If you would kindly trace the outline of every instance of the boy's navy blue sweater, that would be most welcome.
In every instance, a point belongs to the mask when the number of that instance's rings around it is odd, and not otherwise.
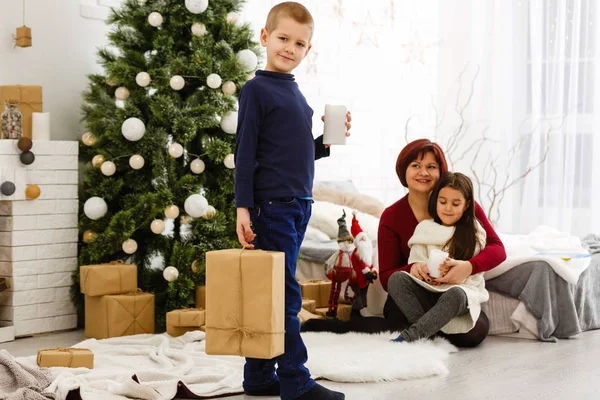
[[[319,158],[329,156],[329,149],[324,148],[322,136],[314,140],[312,133],[312,121],[313,111],[300,91],[293,75],[259,70],[254,78],[245,84],[240,94],[239,100],[238,123],[235,156],[235,199],[236,207],[254,207],[258,201],[289,197],[312,197],[312,190],[314,175],[314,161]]]

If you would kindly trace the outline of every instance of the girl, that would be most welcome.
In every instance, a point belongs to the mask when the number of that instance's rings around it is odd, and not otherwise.
[[[488,300],[489,296],[485,288],[483,273],[472,274],[459,284],[446,284],[444,277],[455,264],[452,259],[467,260],[478,254],[485,244],[487,234],[475,217],[475,203],[473,197],[473,185],[468,177],[459,173],[446,172],[442,175],[429,200],[429,214],[434,218],[424,220],[418,224],[408,244],[410,248],[409,264],[415,264],[417,268],[411,268],[411,274],[405,271],[393,273],[388,282],[389,292],[397,306],[407,318],[411,325],[400,333],[394,341],[401,342],[405,341],[409,342],[433,336],[440,330],[447,334],[466,333],[474,327],[481,311],[480,304]],[[435,249],[447,251],[450,255],[439,268],[442,277],[436,279],[430,278],[428,283],[421,279],[423,275],[430,277],[426,263],[430,252]]]

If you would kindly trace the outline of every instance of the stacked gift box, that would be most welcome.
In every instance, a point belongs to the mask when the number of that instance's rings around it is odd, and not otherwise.
[[[205,312],[203,309],[195,308],[190,308],[188,309],[183,309],[170,311],[166,315],[166,323],[167,333],[171,336],[176,337],[181,336],[190,331],[202,330],[205,323]]]
[[[137,266],[120,262],[113,262],[109,264],[80,266],[80,281],[81,291],[85,296],[85,337],[99,339],[155,332],[155,302],[154,295],[140,291],[137,287]]]

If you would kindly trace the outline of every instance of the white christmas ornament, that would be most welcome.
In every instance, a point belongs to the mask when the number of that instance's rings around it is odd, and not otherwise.
[[[197,22],[193,24],[191,29],[193,35],[200,37],[204,36],[207,32],[206,26],[202,23]]]
[[[116,171],[116,166],[114,162],[110,161],[105,161],[101,166],[101,172],[106,176],[112,176]]]
[[[258,59],[255,53],[248,49],[244,49],[237,53],[237,59],[240,64],[246,73],[255,70],[258,63]]]
[[[132,155],[129,160],[129,164],[133,169],[138,170],[142,168],[144,166],[145,162],[144,158],[140,155],[135,154],[137,155]]]
[[[131,117],[124,121],[121,128],[122,133],[125,138],[130,141],[137,141],[141,139],[144,135],[146,130],[144,122],[139,119],[135,117]]]
[[[130,94],[129,90],[125,87],[118,87],[115,91],[115,97],[119,100],[125,101],[126,100],[129,98]]]
[[[170,156],[174,158],[178,158],[182,156],[184,151],[183,147],[181,144],[177,143],[172,143],[174,144],[171,144],[168,151]]]
[[[183,77],[179,75],[174,75],[170,80],[170,86],[175,90],[181,90],[185,85],[185,81]]]
[[[179,276],[179,272],[176,267],[171,266],[169,266],[165,268],[163,272],[163,276],[166,281],[171,282],[175,281],[178,277]]]
[[[190,196],[185,200],[184,207],[186,213],[192,217],[196,218],[201,217],[207,211],[208,207],[208,203],[205,197],[199,194],[195,194]]]
[[[107,205],[104,199],[99,197],[90,197],[84,204],[84,213],[89,219],[93,220],[97,220],[105,216],[107,212]]]
[[[136,76],[136,82],[139,86],[144,87],[148,86],[150,84],[151,80],[150,75],[146,72],[139,72]]]
[[[202,217],[205,219],[209,220],[213,218],[216,214],[216,209],[212,206],[209,205]]]
[[[198,14],[202,13],[207,9],[209,2],[209,0],[185,0],[185,5],[188,10],[189,11],[194,14]]]
[[[231,95],[235,94],[236,90],[236,86],[234,82],[230,81],[228,81],[224,83],[222,87],[222,92],[227,95]]]
[[[178,217],[179,215],[179,208],[175,205],[171,205],[167,207],[166,208],[164,212],[166,217],[170,219],[174,219]]]
[[[240,16],[238,13],[234,12],[229,12],[226,17],[227,22],[231,24],[235,24],[239,21],[240,17]]]
[[[160,234],[164,232],[165,228],[165,224],[163,220],[159,219],[156,219],[152,221],[151,226],[151,231],[156,234]]]
[[[159,27],[163,22],[163,18],[161,14],[157,12],[152,12],[148,17],[148,21],[151,26],[155,27]]]
[[[221,77],[217,74],[213,73],[214,74],[210,74],[207,78],[207,84],[210,88],[215,89],[219,88],[221,85],[222,81]]]
[[[200,159],[194,159],[190,164],[190,168],[193,173],[198,174],[202,173],[205,169],[205,163]]]
[[[224,159],[224,164],[227,168],[232,169],[236,168],[235,167],[234,156],[234,154],[228,154]]]
[[[137,242],[133,239],[129,239],[124,242],[123,241],[122,247],[123,251],[128,254],[133,254],[137,250],[138,246]]]
[[[231,112],[228,112],[222,117],[220,125],[223,131],[229,134],[235,134],[237,129],[238,115],[238,113],[234,111],[229,111]]]

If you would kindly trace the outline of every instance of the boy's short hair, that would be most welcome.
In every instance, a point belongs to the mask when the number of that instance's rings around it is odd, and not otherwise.
[[[314,21],[312,16],[308,9],[301,4],[293,1],[287,1],[279,4],[273,7],[268,14],[265,26],[266,32],[271,32],[276,29],[279,19],[283,17],[289,17],[298,23],[310,26],[312,32],[314,29]]]

